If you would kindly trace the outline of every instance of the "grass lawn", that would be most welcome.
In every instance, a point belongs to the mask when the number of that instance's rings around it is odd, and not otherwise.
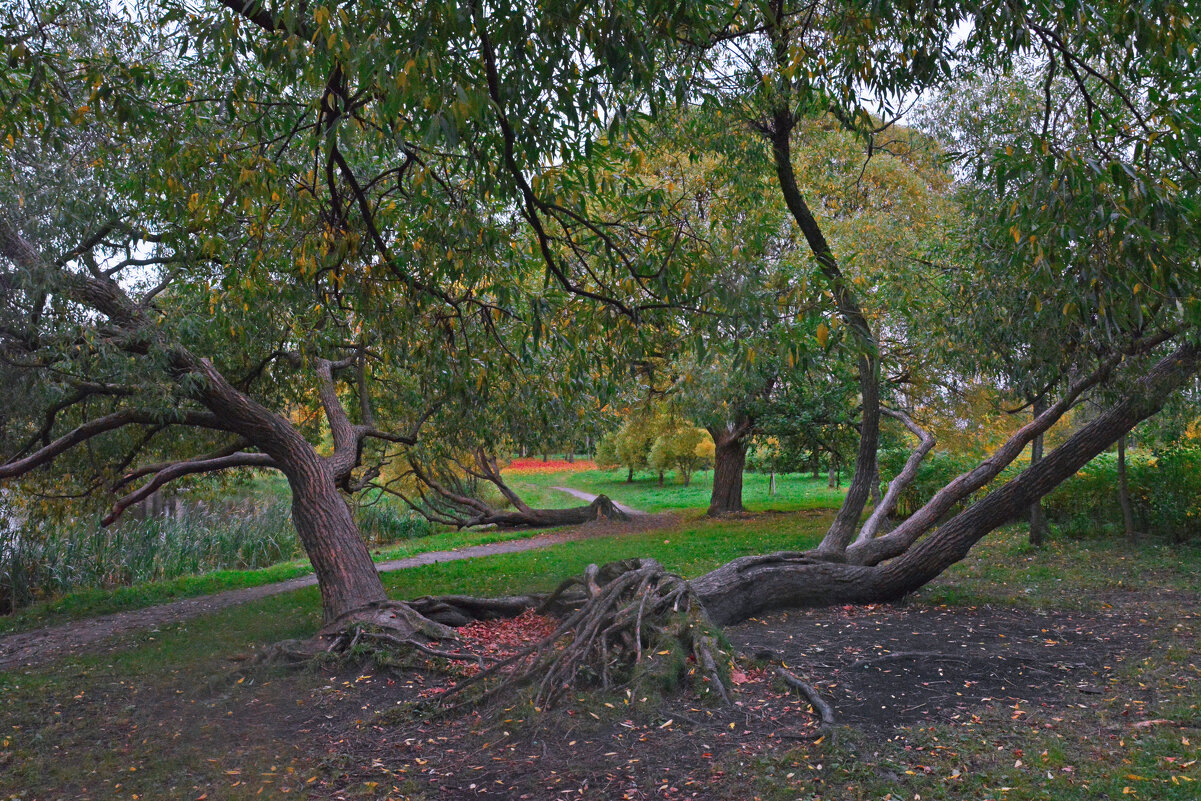
[[[636,473],[634,483],[626,483],[627,471],[623,468],[614,470],[589,470],[559,473],[515,472],[504,477],[530,506],[548,508],[562,508],[581,504],[579,500],[550,487],[564,486],[598,495],[602,494],[640,511],[651,512],[707,508],[714,476],[712,470],[695,472],[688,487],[684,487],[672,472],[667,473],[664,487],[659,487],[657,474],[646,471]],[[788,511],[838,507],[846,489],[828,489],[825,476],[815,479],[808,474],[777,474],[777,494],[769,495],[769,475],[748,472],[744,474],[743,501],[749,511],[781,510]]]

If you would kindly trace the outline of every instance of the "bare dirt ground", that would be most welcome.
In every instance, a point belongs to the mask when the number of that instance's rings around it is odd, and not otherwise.
[[[191,598],[145,608],[95,617],[29,631],[0,635],[0,670],[37,666],[70,655],[102,651],[106,649],[105,641],[114,636],[180,622],[239,604],[314,585],[317,580],[311,575],[276,583]],[[381,573],[437,563],[538,549],[576,540],[638,532],[672,524],[674,517],[660,515],[640,515],[630,522],[598,521],[569,529],[522,539],[466,547],[454,550],[430,552],[376,564]]]
[[[770,671],[749,661],[733,676],[734,705],[720,706],[677,695],[666,698],[584,697],[546,715],[517,705],[492,716],[429,720],[396,719],[388,710],[436,694],[446,679],[436,674],[368,671],[331,678],[318,697],[318,707],[288,721],[257,719],[267,728],[296,726],[321,747],[314,753],[329,769],[309,786],[317,798],[508,799],[745,799],[766,770],[777,785],[795,783],[798,795],[815,790],[805,745],[822,736],[808,702],[775,680]],[[1127,697],[1126,727],[1138,727],[1157,715],[1154,700],[1122,674],[1123,666],[1147,656],[1176,619],[1165,609],[1196,608],[1195,595],[1165,606],[1129,592],[1088,612],[1050,612],[1031,609],[882,605],[782,613],[751,620],[726,630],[732,642],[744,655],[771,658],[810,680],[835,707],[838,732],[844,725],[883,742],[937,723],[966,727],[980,726],[982,716],[999,715],[1030,726],[1058,727],[1069,713],[1091,714],[1114,697]]]

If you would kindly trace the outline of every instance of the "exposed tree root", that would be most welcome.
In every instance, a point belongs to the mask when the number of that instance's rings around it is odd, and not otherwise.
[[[485,598],[459,595],[421,598],[408,603],[390,602],[368,606],[330,622],[312,639],[278,644],[268,658],[295,664],[333,658],[376,661],[379,665],[411,665],[413,656],[444,660],[441,669],[460,678],[438,697],[443,713],[453,713],[526,691],[535,709],[546,709],[571,690],[614,690],[638,687],[665,693],[687,683],[701,696],[732,702],[727,687],[735,655],[705,611],[699,597],[688,582],[652,559],[633,559],[599,566],[591,564],[582,575],[566,580],[552,594]],[[491,664],[456,635],[454,628],[477,621],[516,617],[530,610],[559,620],[551,634]],[[786,670],[778,670],[784,681],[804,694],[821,718],[819,736],[834,723],[833,709],[810,686]]]
[[[329,622],[312,637],[304,640],[288,640],[275,644],[260,657],[260,661],[296,665],[307,663],[330,654],[339,655],[351,652],[363,641],[385,644],[390,648],[406,647],[436,656],[446,656],[447,652],[438,651],[430,646],[429,642],[450,641],[459,639],[453,628],[426,617],[407,603],[388,601],[363,606]],[[468,654],[452,658],[479,659],[473,655]]]
[[[787,685],[801,692],[803,696],[807,699],[819,716],[821,724],[818,733],[818,737],[831,732],[835,722],[835,715],[832,706],[818,693],[814,687],[782,667],[777,667],[777,673]]]
[[[669,688],[692,675],[701,691],[729,700],[724,681],[733,658],[686,581],[650,559],[639,559],[588,567],[584,575],[565,582],[539,605],[540,610],[557,609],[568,610],[553,634],[451,688],[441,699],[452,708],[486,701],[518,688],[532,687],[534,707],[543,708],[553,704],[568,689],[580,687],[610,690],[650,680]]]

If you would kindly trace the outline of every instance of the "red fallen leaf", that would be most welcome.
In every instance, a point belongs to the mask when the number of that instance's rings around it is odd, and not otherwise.
[[[737,669],[733,669],[730,674],[732,683],[738,685],[747,683],[751,680],[746,673]]]

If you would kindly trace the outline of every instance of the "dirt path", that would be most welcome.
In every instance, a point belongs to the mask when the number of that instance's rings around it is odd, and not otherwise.
[[[44,628],[0,636],[0,671],[39,665],[70,655],[105,650],[102,642],[111,636],[173,624],[237,605],[316,584],[316,577],[309,575],[271,584],[190,598],[145,608],[84,619]],[[674,518],[639,514],[638,522],[599,521],[570,529],[517,540],[471,546],[448,551],[436,551],[376,564],[381,573],[437,563],[539,549],[567,542],[597,537],[634,533],[669,524]]]
[[[556,486],[549,488],[551,489],[567,493],[588,503],[594,501],[598,496],[590,493],[562,486]],[[632,508],[620,503],[613,501],[613,505],[619,510],[629,516],[640,516],[648,514]]]

